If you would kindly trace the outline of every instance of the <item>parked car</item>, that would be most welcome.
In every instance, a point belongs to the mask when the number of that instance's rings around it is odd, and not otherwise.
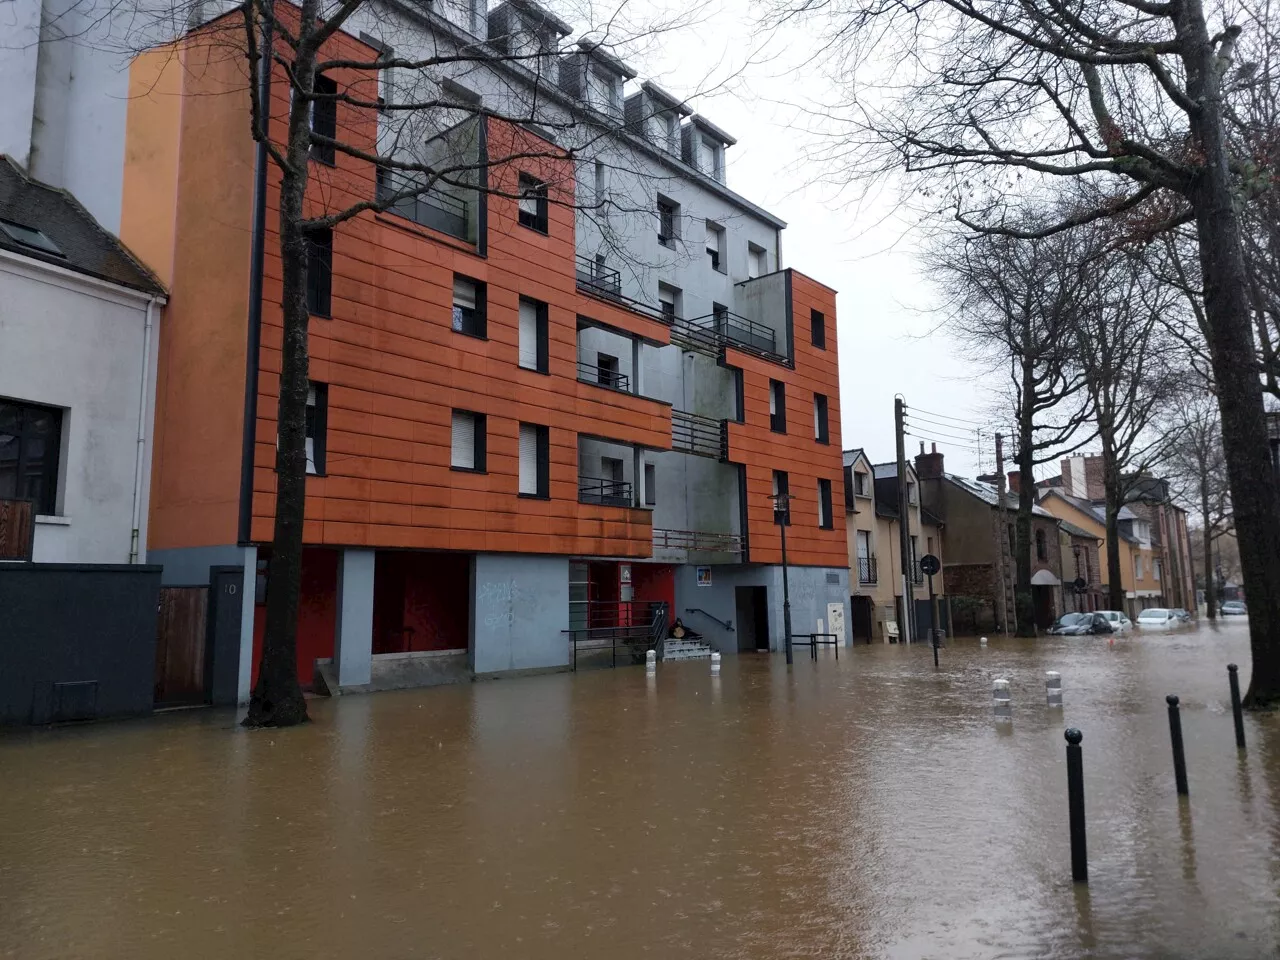
[[[1137,619],[1137,624],[1140,628],[1149,629],[1169,629],[1182,623],[1173,610],[1165,608],[1149,608],[1141,612]]]
[[[1074,636],[1109,634],[1113,632],[1110,622],[1105,617],[1098,613],[1067,613],[1058,619],[1048,630],[1049,635]]]
[[[1186,623],[1190,622],[1192,618],[1190,612],[1183,608],[1176,608],[1172,611],[1181,623]]]
[[[1114,633],[1121,634],[1128,633],[1133,623],[1124,613],[1119,611],[1104,610],[1097,612],[1107,619],[1111,626]]]
[[[1225,601],[1221,607],[1221,612],[1224,616],[1237,615],[1247,615],[1247,609],[1245,603],[1241,601]]]

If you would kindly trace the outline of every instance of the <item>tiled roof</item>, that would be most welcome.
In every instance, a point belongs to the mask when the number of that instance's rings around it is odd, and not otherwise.
[[[952,474],[944,474],[946,479],[962,489],[993,507],[999,505],[999,494],[996,487],[985,482],[957,476]],[[1006,491],[1004,499],[1004,509],[1011,511],[1016,511],[1018,507],[1018,498]],[[1033,504],[1032,511],[1034,516],[1052,517],[1053,515],[1037,504]]]

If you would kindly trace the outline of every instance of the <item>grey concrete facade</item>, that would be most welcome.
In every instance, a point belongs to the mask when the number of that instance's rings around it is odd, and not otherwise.
[[[343,550],[339,563],[337,616],[334,655],[339,687],[352,687],[368,684],[371,679],[374,603],[375,550],[349,548]]]
[[[471,651],[472,669],[477,676],[524,671],[566,668],[571,660],[567,633],[569,626],[569,559],[565,557],[503,554],[480,554],[475,557],[472,580]]]

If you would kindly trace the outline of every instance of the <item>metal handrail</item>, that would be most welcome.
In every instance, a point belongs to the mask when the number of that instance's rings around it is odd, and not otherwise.
[[[577,363],[578,381],[630,393],[630,376],[620,372],[608,370],[581,360]]]
[[[667,601],[580,601],[570,604],[571,608],[580,607],[585,614],[586,625],[564,631],[568,634],[572,652],[573,670],[577,668],[578,646],[586,646],[598,650],[608,646],[611,666],[616,666],[619,647],[625,648],[634,662],[649,650],[656,650],[658,659],[662,659],[669,617]]]
[[[857,558],[858,578],[858,583],[869,585],[878,583],[877,559],[873,556]]]
[[[743,553],[744,538],[740,535],[698,531],[692,531],[654,528],[653,533],[653,548],[698,551],[712,553]]]
[[[578,486],[578,498],[581,503],[615,506],[632,506],[632,486],[631,482],[594,477],[579,477]]]
[[[728,436],[723,421],[683,411],[672,410],[672,449],[698,455],[714,457],[724,461],[728,461]]]
[[[401,198],[387,208],[388,212],[403,216],[419,224],[444,232],[462,239],[469,239],[469,206],[466,200],[438,190],[434,187],[426,187],[422,193]],[[384,170],[380,172],[376,187],[377,198],[381,202],[405,187],[414,185],[415,181],[411,178]]]
[[[674,318],[665,313],[662,309],[628,296],[622,293],[620,271],[606,267],[587,257],[579,255],[575,259],[575,280],[577,288],[582,292],[627,308],[669,326],[673,323]]]
[[[754,351],[777,356],[776,334],[773,328],[728,311],[718,311],[712,314],[690,319],[685,322],[692,326],[711,330],[727,343]]]
[[[729,632],[735,632],[732,621],[723,620],[703,609],[699,608],[686,608],[686,612],[692,614],[700,614],[712,620]]]
[[[817,648],[822,645],[832,645],[835,652],[835,659],[839,660],[839,639],[837,635],[829,633],[814,633],[810,634],[792,634],[791,640],[792,646],[809,646],[812,660],[817,660]]]

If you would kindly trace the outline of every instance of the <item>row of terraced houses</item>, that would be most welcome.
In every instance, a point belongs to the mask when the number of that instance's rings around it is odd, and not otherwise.
[[[439,68],[432,96],[453,99],[466,119],[442,128],[437,143],[482,174],[337,224],[310,244],[308,472],[298,667],[305,686],[364,688],[572,667],[577,655],[614,656],[614,636],[667,632],[676,619],[720,651],[777,649],[782,641],[782,520],[795,632],[843,628],[849,599],[834,290],[782,263],[783,222],[730,189],[725,168],[733,137],[596,44],[566,42],[572,27],[529,0],[420,5],[387,1],[353,16],[324,50],[333,61],[372,61],[389,50],[473,51]],[[142,566],[157,573],[161,614],[154,695],[158,702],[245,701],[262,639],[274,503],[275,424],[282,329],[277,170],[258,156],[249,133],[245,63],[221,42],[239,14],[212,18],[119,69],[91,45],[31,44],[17,68],[1,118],[4,196],[37,198],[0,205],[5,290],[27,282],[33,302],[58,283],[69,299],[56,332],[34,322],[20,331],[30,349],[0,354],[0,410],[15,417],[12,472],[0,461],[0,544],[36,562]],[[397,187],[390,173],[348,152],[314,152],[307,212],[319,215]],[[357,150],[376,154],[386,121],[381,111],[340,102],[316,118]],[[34,714],[74,715],[80,677],[70,676]],[[535,90],[545,122],[518,125],[495,118]],[[270,100],[272,133],[281,138],[290,95],[280,66]],[[593,129],[592,148],[558,153],[573,125]],[[325,81],[352,90],[367,78],[337,66]],[[40,0],[16,0],[20,12],[40,31]],[[99,309],[104,298],[119,302],[118,319]],[[775,511],[776,494],[791,494],[789,512]]]

